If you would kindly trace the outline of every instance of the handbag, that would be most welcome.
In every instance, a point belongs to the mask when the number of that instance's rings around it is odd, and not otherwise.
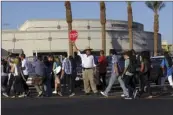
[[[56,74],[60,73],[61,69],[61,66],[57,66],[57,62],[56,64],[56,68],[53,70],[55,74]]]

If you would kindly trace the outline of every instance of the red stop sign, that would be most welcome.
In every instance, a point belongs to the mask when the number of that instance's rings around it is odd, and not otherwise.
[[[78,32],[76,30],[72,30],[69,35],[70,40],[74,42],[74,40],[75,42],[78,37]]]

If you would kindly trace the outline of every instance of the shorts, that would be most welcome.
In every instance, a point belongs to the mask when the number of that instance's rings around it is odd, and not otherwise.
[[[54,74],[54,77],[60,77],[61,76],[61,72],[57,73],[59,74]]]

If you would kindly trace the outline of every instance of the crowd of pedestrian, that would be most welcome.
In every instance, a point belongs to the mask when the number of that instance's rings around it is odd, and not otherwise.
[[[112,87],[116,81],[118,81],[123,92],[121,96],[125,99],[133,99],[137,97],[141,97],[144,93],[148,93],[148,98],[152,98],[152,91],[150,85],[150,71],[152,67],[150,56],[150,52],[144,51],[137,55],[134,50],[124,51],[121,58],[118,58],[116,51],[112,48],[110,51],[111,62],[107,59],[103,50],[100,51],[100,55],[96,61],[94,54],[92,56],[92,50],[89,46],[83,51],[86,53],[82,53],[77,47],[75,43],[72,43],[77,54],[80,57],[82,69],[82,76],[85,95],[93,95],[97,96],[101,94],[102,96],[108,97]],[[75,58],[64,53],[62,62],[59,57],[51,55],[43,57],[38,55],[36,59],[30,66],[26,59],[25,54],[22,54],[18,57],[10,57],[1,60],[1,74],[2,94],[6,97],[25,97],[30,95],[30,91],[28,85],[29,79],[34,87],[35,87],[39,97],[44,96],[51,97],[49,96],[55,95],[64,96],[65,92],[70,97],[75,95],[75,81],[77,74],[77,66],[79,58]],[[169,53],[165,52],[164,57],[159,67],[162,68],[163,77],[162,84],[163,84],[167,78],[169,83],[173,89],[173,82],[172,78],[173,68],[173,63]],[[107,71],[107,67],[111,64],[111,73],[108,84],[106,82],[107,76],[106,78]],[[31,67],[34,71],[34,75],[29,75]],[[121,67],[120,60],[124,60],[124,66]],[[94,77],[97,72],[99,77]],[[10,92],[13,87],[13,94]],[[139,82],[139,88],[136,87]],[[51,82],[53,78],[54,82]],[[96,83],[97,80],[100,83]],[[54,88],[51,88],[53,84]],[[34,77],[31,79],[29,78]]]

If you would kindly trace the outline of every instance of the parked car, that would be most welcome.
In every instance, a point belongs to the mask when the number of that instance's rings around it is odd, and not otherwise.
[[[151,57],[152,68],[150,72],[150,79],[151,81],[155,81],[156,84],[159,85],[161,84],[161,77],[163,77],[162,70],[160,65],[164,57],[165,56],[154,56],[156,57]],[[173,56],[172,58],[172,63],[173,61]]]

